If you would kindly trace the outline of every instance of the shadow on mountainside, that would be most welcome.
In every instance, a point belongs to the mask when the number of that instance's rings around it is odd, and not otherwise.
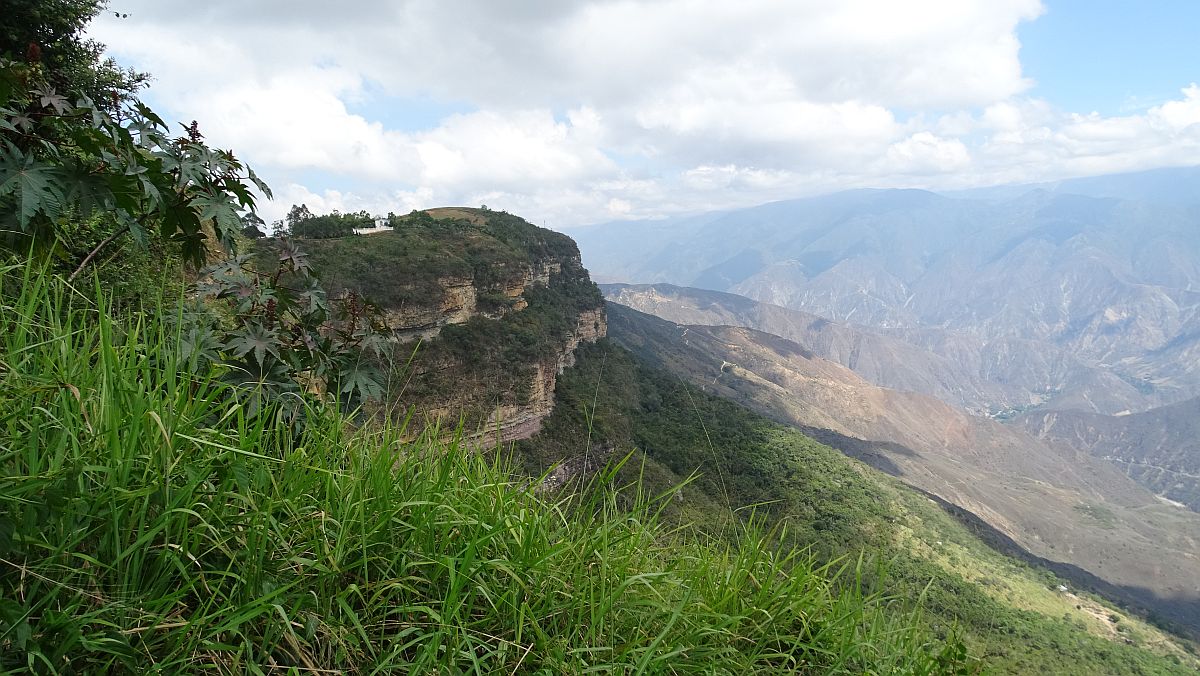
[[[878,470],[899,478],[903,476],[902,470],[888,457],[888,453],[909,457],[919,457],[919,453],[909,448],[893,442],[879,441],[869,441],[845,435],[831,430],[800,425],[790,421],[783,423],[793,427],[816,441],[836,449],[848,456],[861,461]]]
[[[909,483],[910,488],[926,496],[992,548],[1003,554],[1049,570],[1080,589],[1101,595],[1124,606],[1128,611],[1141,615],[1159,626],[1194,640],[1200,640],[1200,598],[1164,597],[1145,587],[1112,584],[1076,565],[1043,558],[1034,554],[972,512]],[[916,451],[896,443],[864,440],[829,430],[804,426],[794,426],[806,435],[876,469],[902,479],[904,472],[886,455],[890,453],[910,457],[920,456]]]
[[[932,493],[913,487],[939,505],[942,509],[962,523],[989,546],[1006,555],[1050,570],[1079,588],[1096,593],[1126,606],[1128,610],[1142,615],[1156,624],[1194,640],[1200,640],[1200,598],[1163,597],[1148,588],[1110,583],[1077,566],[1044,558],[1033,554],[973,513]]]

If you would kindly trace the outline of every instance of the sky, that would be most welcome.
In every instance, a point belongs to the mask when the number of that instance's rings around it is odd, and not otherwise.
[[[276,193],[259,211],[269,223],[300,202],[319,214],[334,209],[382,214],[443,205],[488,205],[558,229],[630,218],[651,218],[721,209],[858,187],[958,188],[1039,181],[1200,163],[1200,40],[1200,3],[1193,0],[911,0],[404,0],[333,3],[326,0],[209,0],[203,4],[156,0],[110,0],[109,9],[89,30],[121,64],[149,72],[156,78],[142,98],[167,119],[197,120],[208,141],[248,161]]]

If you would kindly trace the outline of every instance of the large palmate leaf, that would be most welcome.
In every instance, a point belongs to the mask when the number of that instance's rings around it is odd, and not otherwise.
[[[243,227],[243,214],[254,212],[256,192],[271,194],[263,182],[228,151],[206,146],[195,122],[183,127],[183,136],[172,137],[164,120],[142,102],[128,98],[107,109],[81,97],[75,104],[49,86],[36,69],[0,58],[0,173],[0,220],[10,228],[58,242],[69,240],[69,223],[62,220],[64,213],[83,219],[99,213],[118,237],[127,233],[140,245],[148,247],[153,229],[164,239],[179,242],[187,260],[199,266],[206,258],[212,235],[229,250]],[[104,259],[96,254],[117,237],[104,238],[95,251],[78,253],[81,264],[72,278],[87,264]]]
[[[57,166],[29,157],[22,158],[6,152],[0,159],[0,205],[10,205],[16,221],[22,230],[28,230],[32,221],[40,214],[50,218],[56,218],[62,213],[63,205],[62,184]]]
[[[364,399],[374,399],[380,397],[383,392],[380,375],[375,369],[357,361],[342,368],[339,377],[340,391],[344,394],[356,394]]]
[[[277,332],[256,323],[247,325],[234,332],[228,344],[235,354],[242,357],[252,354],[257,364],[263,366],[267,353],[279,359]]]
[[[276,243],[275,255],[253,259],[273,265],[273,270],[256,270],[249,256],[238,256],[205,269],[197,288],[203,298],[223,302],[231,315],[219,323],[227,328],[217,336],[219,358],[212,359],[229,367],[229,378],[240,387],[253,389],[258,402],[286,397],[285,406],[295,405],[297,396],[335,396],[344,401],[365,400],[382,396],[381,376],[366,356],[381,347],[384,338],[375,331],[378,310],[354,296],[331,300],[307,266],[305,254],[291,241]],[[188,339],[196,344],[205,333],[188,334]],[[196,354],[199,348],[189,346],[188,357]]]
[[[242,225],[241,218],[227,194],[200,194],[193,199],[193,203],[199,210],[199,220],[212,223],[219,240],[223,243],[228,243],[232,241],[234,234],[240,232]]]

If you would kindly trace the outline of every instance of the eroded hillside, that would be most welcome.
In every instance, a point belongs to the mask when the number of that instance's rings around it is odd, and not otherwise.
[[[1073,411],[1053,412],[1031,412],[1013,421],[1040,438],[1058,441],[1113,463],[1132,478],[1165,498],[1183,504],[1200,513],[1200,398],[1136,414],[1121,416],[1106,416]]]
[[[644,285],[606,284],[601,286],[608,300],[679,324],[743,326],[783,337],[801,344],[823,358],[843,365],[872,383],[891,389],[924,393],[979,414],[1030,406],[1040,399],[1012,384],[984,380],[977,371],[948,357],[896,338],[861,327],[732,294],[666,284]]]
[[[577,235],[589,266],[600,281],[636,283],[664,282],[734,293],[830,319],[865,326],[946,357],[984,381],[1017,388],[1022,398],[1056,410],[1080,410],[1110,414],[1141,411],[1200,395],[1200,252],[1194,211],[1178,204],[1072,194],[1031,188],[1001,197],[949,196],[914,190],[860,190],[667,221],[614,223],[579,230]],[[1196,193],[1197,172],[1181,174]]]

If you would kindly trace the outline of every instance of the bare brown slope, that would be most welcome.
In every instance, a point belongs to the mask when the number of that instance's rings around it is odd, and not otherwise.
[[[1033,412],[1013,421],[1040,438],[1058,441],[1113,463],[1134,479],[1159,495],[1186,505],[1194,511],[1200,512],[1200,398],[1136,414],[1121,416],[1108,416],[1071,411],[1055,412]]]
[[[973,512],[1036,556],[1070,564],[1128,591],[1126,599],[1152,606],[1200,629],[1200,519],[1193,512],[1166,505],[1111,466],[1085,454],[1050,445],[998,423],[967,414],[929,396],[875,387],[845,367],[820,358],[795,342],[749,329],[734,327],[680,326],[610,303],[610,336],[625,347],[713,392],[739,402],[782,422],[833,431],[861,458],[919,488]]]
[[[826,359],[845,365],[871,383],[891,389],[923,393],[976,414],[1005,418],[1048,402],[1056,409],[1119,411],[1128,407],[1130,398],[1139,399],[1137,388],[1106,370],[1088,365],[1049,343],[1013,337],[985,340],[976,335],[936,328],[908,329],[867,327],[831,320],[809,313],[728,293],[664,284],[643,285],[609,284],[601,286],[608,299],[679,324],[730,325],[755,329],[797,341]]]
[[[799,342],[822,357],[847,367],[871,383],[891,389],[924,393],[976,413],[986,413],[1001,409],[1019,408],[1035,403],[1033,395],[1019,387],[985,381],[968,368],[950,359],[896,337],[882,335],[854,325],[833,321],[808,313],[727,293],[663,284],[646,285],[606,284],[600,286],[607,299],[675,323],[688,324],[741,326],[766,332]]]

